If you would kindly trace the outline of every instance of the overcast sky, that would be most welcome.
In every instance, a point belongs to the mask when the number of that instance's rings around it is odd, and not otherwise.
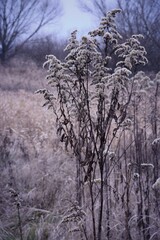
[[[53,25],[48,26],[48,30],[52,33],[53,31],[57,33],[56,34],[57,38],[65,38],[70,35],[71,32],[75,30],[78,30],[79,35],[84,35],[94,28],[95,28],[98,23],[98,20],[94,17],[87,13],[85,13],[80,9],[79,8],[76,0],[61,0],[63,5],[63,16],[59,18],[54,26],[54,30],[53,27]],[[113,3],[114,0],[112,0]]]

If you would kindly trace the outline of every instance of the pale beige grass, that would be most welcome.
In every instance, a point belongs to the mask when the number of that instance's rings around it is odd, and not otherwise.
[[[33,92],[40,88],[41,88],[45,85],[45,81],[44,81],[46,73],[46,71],[42,68],[44,67],[38,67],[35,62],[27,60],[25,60],[22,58],[15,58],[8,64],[4,66],[0,65],[0,88],[3,90],[9,90],[16,91],[20,89],[24,89],[27,91],[31,91]]]

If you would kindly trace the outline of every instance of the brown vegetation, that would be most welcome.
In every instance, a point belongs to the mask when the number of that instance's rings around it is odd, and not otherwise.
[[[41,70],[32,72],[32,64],[24,69],[23,75],[13,64],[13,67],[17,71],[12,71],[12,68],[3,70],[9,73],[4,75],[5,81],[0,92],[0,103],[1,101],[0,112],[1,117],[0,126],[0,169],[1,173],[0,178],[0,239],[19,239],[19,236],[23,235],[22,239],[48,239],[44,235],[53,231],[53,226],[56,227],[68,203],[64,204],[65,198],[68,199],[72,196],[74,187],[73,174],[74,169],[72,165],[72,158],[69,153],[65,153],[55,132],[55,122],[52,113],[42,108],[43,100],[39,97],[34,95],[34,91],[27,91],[38,87],[37,79],[40,77]],[[14,81],[13,84],[10,84],[11,77]],[[20,235],[20,224],[21,223],[22,232]],[[30,79],[28,79],[28,73],[30,73]],[[32,85],[28,85],[32,79]],[[33,81],[36,74],[37,78]]]
[[[58,93],[54,90],[51,95],[48,90],[40,90],[44,95],[46,103],[51,109],[42,108],[44,102],[40,96],[33,94],[36,89],[43,88],[44,70],[40,69],[33,63],[17,59],[8,67],[1,67],[0,116],[1,114],[0,132],[0,239],[6,240],[10,239],[31,240],[73,240],[77,239],[94,240],[119,240],[123,239],[130,240],[158,240],[160,236],[160,211],[160,167],[159,163],[160,149],[160,131],[159,127],[160,115],[158,107],[160,100],[160,74],[148,76],[142,72],[128,74],[128,68],[132,69],[130,57],[134,68],[135,58],[145,61],[144,50],[139,44],[138,37],[134,36],[130,44],[118,45],[120,51],[122,46],[130,49],[138,46],[138,50],[142,50],[139,55],[131,55],[135,51],[130,51],[127,58],[121,54],[121,61],[112,73],[106,68],[106,62],[98,62],[102,60],[99,56],[99,52],[95,50],[95,43],[83,37],[80,47],[75,47],[76,51],[69,52],[66,66],[53,56],[48,56],[50,71],[48,77],[52,86],[58,87]],[[110,54],[113,46],[117,44],[118,34],[112,25],[112,32],[106,36],[110,44],[106,52]],[[67,50],[70,51],[76,44],[76,34],[74,31]],[[101,78],[107,76],[109,80],[107,87],[103,85]],[[80,68],[84,63],[81,72],[74,68],[76,62]],[[92,79],[89,78],[88,65],[93,72]],[[92,36],[97,33],[104,35],[103,31],[91,32]],[[68,78],[70,70],[72,77],[69,82],[64,81]],[[114,12],[109,15],[111,20],[115,16]],[[120,87],[115,92],[117,81]],[[126,89],[122,84],[127,80]],[[116,79],[114,87],[110,84]],[[92,53],[95,58],[97,66],[93,60]],[[87,45],[89,51],[84,51]],[[104,73],[101,68],[104,63]],[[92,70],[96,67],[96,72]]]

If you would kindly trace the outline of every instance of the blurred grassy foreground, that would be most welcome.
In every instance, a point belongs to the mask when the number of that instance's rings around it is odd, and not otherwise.
[[[47,239],[47,232],[50,232],[50,228],[56,226],[59,221],[61,215],[67,206],[67,202],[62,205],[62,200],[72,198],[74,184],[73,177],[73,159],[69,153],[64,152],[63,147],[56,134],[54,116],[52,112],[42,107],[44,102],[42,97],[34,93],[38,88],[43,88],[45,81],[45,76],[46,72],[42,68],[38,68],[35,63],[26,62],[22,60],[14,60],[9,66],[1,67],[0,72],[0,165],[0,239],[20,239],[20,220],[23,228],[23,235],[24,239]],[[17,210],[20,203],[20,219]],[[53,236],[57,237],[55,231]]]

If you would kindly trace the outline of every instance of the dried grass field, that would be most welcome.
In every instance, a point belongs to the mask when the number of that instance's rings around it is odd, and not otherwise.
[[[22,68],[19,70],[19,63],[14,63],[11,68],[1,69],[0,112],[0,172],[0,239],[19,239],[19,218],[17,212],[17,204],[20,204],[20,216],[22,223],[23,231],[25,239],[47,239],[47,231],[53,230],[53,226],[56,227],[61,215],[67,206],[67,200],[65,204],[62,195],[67,199],[73,194],[74,183],[73,174],[74,168],[72,156],[64,151],[61,143],[56,135],[55,122],[52,112],[42,107],[44,101],[41,96],[35,95],[34,91],[41,87],[43,72],[41,69],[35,69],[32,64],[20,63]]]
[[[75,178],[76,167],[75,160],[71,151],[66,151],[64,145],[56,133],[56,123],[53,112],[42,106],[44,103],[42,96],[35,94],[36,90],[45,86],[45,79],[46,72],[42,68],[38,68],[35,64],[15,59],[9,67],[2,67],[0,70],[0,239],[5,240],[70,240],[76,240],[76,231],[71,231],[75,223],[67,221],[68,207],[75,202],[76,183]],[[111,152],[108,161],[110,172],[108,179],[108,186],[105,202],[110,207],[105,211],[108,211],[110,239],[117,240],[125,239],[130,240],[126,237],[129,230],[131,240],[156,240],[160,239],[160,174],[159,156],[160,158],[159,141],[160,128],[159,121],[159,87],[160,75],[154,76],[154,75],[147,79],[151,83],[152,87],[144,93],[139,101],[137,109],[133,103],[129,110],[129,115],[132,120],[137,119],[131,127],[120,135],[120,143],[117,139],[113,144],[113,149],[116,145],[116,158]],[[88,217],[85,224],[91,229],[91,219]],[[89,189],[85,192],[86,206],[88,203]],[[144,80],[143,73],[139,73],[136,78]],[[95,180],[95,192],[99,185],[98,179]],[[103,227],[105,228],[107,220],[105,218]],[[130,130],[134,135],[134,139],[131,137]],[[98,209],[98,203],[95,203],[95,208]],[[85,214],[90,213],[90,207]],[[89,235],[88,240],[93,239]],[[85,188],[87,188],[87,183],[85,183]]]

